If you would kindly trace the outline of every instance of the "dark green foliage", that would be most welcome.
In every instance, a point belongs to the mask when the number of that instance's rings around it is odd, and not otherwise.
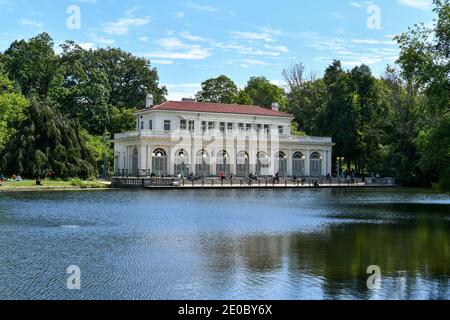
[[[229,78],[223,75],[216,78],[208,79],[202,83],[202,90],[196,94],[196,100],[202,102],[222,103],[231,104],[236,102],[238,94],[238,89],[234,82]]]
[[[263,107],[270,108],[273,103],[278,103],[282,109],[286,105],[285,96],[283,89],[271,83],[264,77],[251,77],[244,89],[244,91],[251,100],[253,105],[261,106]]]
[[[54,176],[62,178],[71,177],[89,178],[96,175],[96,160],[92,151],[88,148],[82,129],[76,120],[70,120],[59,112],[54,106],[33,102],[31,106],[27,108],[26,119],[13,137],[8,143],[0,155],[2,171],[6,174],[20,174],[28,177],[45,176],[49,171],[54,173]]]
[[[110,138],[113,133],[131,130],[135,127],[135,111],[144,107],[147,93],[152,93],[156,103],[164,102],[166,89],[160,86],[156,69],[151,67],[150,61],[132,55],[119,49],[84,50],[73,42],[69,41],[62,46],[63,54],[56,54],[53,49],[54,43],[49,34],[43,33],[29,40],[15,41],[0,57],[0,146],[1,168],[5,174],[19,173],[31,177],[50,171],[57,177],[71,177],[88,178],[96,175],[99,169],[105,162],[111,167],[113,159]],[[24,109],[28,104],[27,99],[34,102],[24,113]]]

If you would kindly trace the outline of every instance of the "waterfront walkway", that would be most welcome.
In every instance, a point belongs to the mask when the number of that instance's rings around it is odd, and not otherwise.
[[[269,178],[261,178],[257,180],[252,180],[240,178],[222,180],[219,178],[212,178],[196,180],[192,180],[173,178],[159,178],[153,179],[149,178],[123,177],[114,177],[112,180],[112,187],[119,188],[146,188],[150,189],[167,188],[196,189],[229,189],[233,188],[238,189],[263,188],[273,189],[274,188],[280,189],[285,188],[340,188],[363,187],[382,187],[394,186],[391,180],[380,179],[373,181],[361,179],[340,179],[334,178],[330,179],[322,178],[308,178],[303,180],[288,178],[280,178],[279,182]]]

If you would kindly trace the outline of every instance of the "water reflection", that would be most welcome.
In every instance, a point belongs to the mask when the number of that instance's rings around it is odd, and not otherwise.
[[[376,224],[352,223],[344,225],[332,225],[321,232],[313,233],[302,233],[287,235],[257,235],[236,240],[226,236],[203,241],[203,251],[211,253],[212,266],[221,266],[220,272],[234,276],[233,272],[239,264],[242,280],[250,285],[259,285],[254,281],[255,275],[259,278],[272,274],[284,274],[288,276],[279,281],[290,281],[300,287],[302,276],[317,278],[317,282],[308,284],[318,288],[326,298],[358,298],[362,299],[375,298],[404,299],[443,299],[449,296],[449,276],[450,246],[448,228],[440,223],[422,222],[398,225],[392,224]],[[369,265],[379,265],[382,271],[382,289],[375,292],[368,290],[366,284],[368,276],[366,272]],[[296,294],[295,287],[289,289],[294,297],[305,298]],[[262,282],[263,287],[268,284]]]
[[[449,299],[450,223],[450,197],[409,189],[362,190],[248,191],[142,192],[126,191],[69,193],[0,195],[0,299],[76,299],[385,299]],[[65,268],[73,264],[80,265],[83,275],[82,290],[78,292],[67,291]],[[382,288],[373,292],[367,289],[368,265],[379,265],[382,272]]]

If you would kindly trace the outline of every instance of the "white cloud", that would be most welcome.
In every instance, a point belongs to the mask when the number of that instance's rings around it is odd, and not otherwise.
[[[186,7],[187,6],[194,9],[202,11],[215,12],[219,11],[219,9],[212,6],[206,5],[202,5],[190,1],[186,3]]]
[[[181,19],[185,17],[185,12],[179,11],[181,12],[176,12],[173,14],[176,18]]]
[[[399,48],[395,46],[395,42],[391,40],[386,41],[384,37],[382,40],[372,39],[355,39],[340,37],[329,37],[323,36],[318,33],[303,33],[301,34],[297,35],[305,40],[306,45],[320,51],[324,52],[328,55],[314,58],[313,61],[324,63],[330,63],[333,59],[337,59],[341,60],[343,65],[347,67],[351,67],[362,64],[371,65],[381,63],[385,64],[393,62],[398,58]]]
[[[21,18],[18,22],[22,25],[27,26],[42,27],[43,25],[43,23],[41,22],[30,20],[25,18]]]
[[[177,59],[186,60],[201,60],[205,59],[210,56],[210,50],[199,45],[186,44],[181,40],[174,37],[164,38],[158,40],[157,43],[160,47],[160,50],[145,54],[147,57],[168,60]]]
[[[96,49],[96,45],[95,44],[91,42],[86,42],[88,43],[79,43],[79,46],[85,50]]]
[[[176,63],[172,60],[164,59],[152,59],[151,62],[155,64],[170,65]]]
[[[359,2],[351,1],[350,4],[352,7],[359,8],[366,8],[372,5],[374,5],[374,2],[370,1],[365,1]]]
[[[178,84],[165,84],[165,85],[168,90],[168,100],[172,100],[179,101],[183,98],[193,98],[197,92],[201,90],[201,84],[199,83],[180,83]]]
[[[201,60],[205,59],[210,56],[209,50],[199,47],[193,47],[188,49],[180,51],[172,52],[174,51],[160,51],[149,53],[146,55],[151,58],[168,59],[192,60]]]
[[[184,46],[184,44],[180,39],[172,37],[170,38],[165,38],[158,40],[159,45],[165,48],[166,49],[170,49],[183,48]]]
[[[95,34],[91,34],[92,38],[93,42],[94,42],[100,45],[101,46],[110,46],[114,44],[115,42],[115,40],[113,39],[109,39],[99,36]]]
[[[371,39],[352,39],[351,42],[356,44],[360,44],[377,45],[396,45],[396,44],[393,40],[389,41],[382,41]]]
[[[267,66],[272,65],[269,63],[264,61],[253,59],[245,59],[241,62],[240,66],[246,68],[254,66]]]
[[[356,8],[362,8],[365,6],[357,2],[350,2],[350,5]]]
[[[194,35],[193,35],[188,31],[184,31],[179,34],[180,37],[191,41],[195,41],[202,42],[206,41],[206,39],[200,36]]]
[[[252,40],[260,40],[268,42],[273,42],[275,41],[272,34],[265,32],[260,33],[258,32],[251,32],[233,31],[228,32],[235,38],[237,39]]]
[[[287,53],[289,50],[287,46],[281,45],[273,45],[265,44],[264,47],[266,49],[283,53]]]
[[[399,3],[403,5],[419,9],[423,10],[427,10],[431,9],[432,5],[432,1],[430,0],[398,0]]]
[[[140,18],[132,18],[126,17],[128,18],[121,18],[113,22],[109,22],[104,24],[103,27],[103,31],[109,34],[124,35],[128,34],[131,28],[146,25],[150,22],[150,17]]]
[[[149,38],[145,36],[140,36],[142,37],[138,37],[138,40],[142,42],[148,42],[149,40]]]
[[[280,52],[276,51],[266,50],[256,47],[245,46],[237,44],[233,44],[215,43],[215,47],[226,50],[233,50],[238,53],[240,54],[247,55],[272,56],[272,57],[281,55],[280,54]]]

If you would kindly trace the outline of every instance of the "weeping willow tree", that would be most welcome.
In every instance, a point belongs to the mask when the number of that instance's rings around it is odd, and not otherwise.
[[[44,103],[33,102],[27,110],[26,119],[4,148],[0,154],[1,168],[5,174],[20,174],[27,177],[43,176],[50,171],[54,177],[64,178],[69,177],[89,178],[94,176],[96,172],[96,160],[91,147],[87,144],[88,136],[76,120],[70,120],[59,112],[56,108]]]

